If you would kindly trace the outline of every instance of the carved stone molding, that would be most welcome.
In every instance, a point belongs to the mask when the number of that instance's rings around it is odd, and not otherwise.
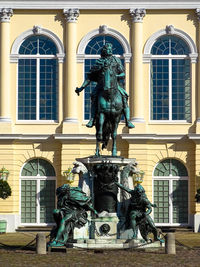
[[[36,35],[41,34],[42,30],[42,27],[38,25],[34,25],[33,28],[33,33]]]
[[[65,9],[64,8],[63,13],[68,23],[72,22],[74,23],[75,21],[76,23],[79,16],[80,12],[79,9],[75,8],[76,9]]]
[[[142,8],[143,9],[130,9],[130,14],[133,22],[143,22],[143,18],[144,18],[146,14],[146,10]]]
[[[175,29],[173,25],[167,25],[165,29],[166,33],[166,34],[171,35],[175,34]]]
[[[39,34],[46,36],[54,42],[58,50],[58,52],[56,55],[57,58],[59,63],[63,63],[64,61],[65,56],[63,43],[61,41],[56,34],[47,29],[43,28],[42,26],[36,25],[32,28],[24,32],[17,37],[14,42],[11,49],[10,60],[10,62],[15,63],[17,63],[20,56],[19,54],[19,50],[22,43],[25,39],[33,35],[33,34],[37,35],[41,35]]]
[[[103,25],[99,26],[99,34],[108,34],[108,29],[107,25]]]
[[[200,9],[198,7],[196,10],[196,14],[199,21],[200,21]]]
[[[0,22],[10,22],[10,18],[11,18],[13,14],[13,10],[10,8],[3,8],[1,9],[0,10]]]

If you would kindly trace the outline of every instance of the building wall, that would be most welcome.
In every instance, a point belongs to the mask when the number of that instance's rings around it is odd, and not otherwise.
[[[75,159],[94,155],[95,147],[95,128],[89,129],[85,127],[86,123],[83,119],[83,93],[79,96],[74,96],[74,103],[70,102],[66,97],[68,91],[76,88],[66,88],[66,63],[68,59],[67,53],[64,63],[59,63],[59,117],[58,122],[47,123],[43,122],[23,122],[17,121],[17,63],[10,63],[10,84],[11,96],[9,100],[11,109],[11,116],[12,122],[0,122],[0,167],[4,166],[11,172],[8,181],[12,189],[12,196],[5,200],[0,200],[0,216],[12,215],[19,216],[20,210],[20,175],[22,168],[27,161],[34,158],[43,158],[48,160],[53,166],[56,172],[57,186],[62,185],[65,181],[62,172],[72,165]],[[192,100],[192,121],[188,123],[162,123],[150,121],[150,77],[150,63],[143,63],[142,88],[136,88],[143,91],[143,97],[138,104],[144,109],[144,122],[135,122],[135,129],[128,130],[122,122],[118,129],[118,155],[127,158],[136,158],[139,168],[145,172],[145,176],[143,184],[150,200],[152,200],[152,177],[154,169],[158,162],[166,158],[175,158],[181,161],[187,168],[189,175],[189,214],[193,215],[200,213],[200,205],[195,203],[195,196],[199,174],[200,157],[198,135],[200,130],[199,125],[196,121],[197,115],[199,81],[197,79],[198,70],[196,62],[191,64],[192,78],[191,88]],[[63,10],[57,9],[48,10],[32,9],[15,9],[10,21],[10,52],[17,37],[26,31],[32,29],[35,25],[39,25],[57,35],[67,52],[67,23],[63,15]],[[76,52],[81,41],[87,34],[103,25],[107,25],[108,27],[117,31],[126,39],[133,50],[133,24],[128,9],[109,10],[83,9],[76,23]],[[143,29],[142,38],[143,45],[141,50],[144,52],[145,45],[150,37],[155,33],[166,28],[167,25],[172,25],[176,28],[188,34],[197,46],[199,38],[198,23],[195,9],[191,10],[187,9],[180,10],[174,9],[155,10],[147,9],[142,25]],[[130,106],[133,106],[132,113],[134,112],[134,95],[132,91],[132,79],[133,67],[131,63],[125,63],[126,71],[126,89],[130,96],[129,100]],[[67,106],[77,110],[77,123],[63,123]],[[84,63],[76,62],[76,69],[77,79],[75,85],[79,86],[83,83],[84,69]],[[182,138],[170,140],[170,135],[182,135]],[[145,140],[144,136],[157,135],[157,139],[151,138]],[[111,144],[109,144],[108,151],[104,151],[103,154],[109,155],[111,150]],[[167,136],[163,142],[158,137],[163,135]],[[78,177],[76,177],[74,185],[78,185]],[[18,223],[9,229],[18,228]],[[191,138],[187,136],[193,134],[197,137]],[[128,139],[127,136],[134,136]],[[78,138],[72,137],[78,135]]]

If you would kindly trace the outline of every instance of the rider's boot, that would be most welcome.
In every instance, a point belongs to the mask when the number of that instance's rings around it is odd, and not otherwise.
[[[86,127],[91,128],[94,126],[94,118],[91,118],[87,124],[86,123]]]
[[[126,125],[129,129],[134,128],[136,127],[130,122],[130,112],[128,107],[126,107],[125,109],[124,107],[124,112],[126,123]]]
[[[92,103],[91,110],[91,118],[87,124],[86,123],[86,127],[91,128],[93,127],[95,123],[96,111],[96,107],[95,103]]]

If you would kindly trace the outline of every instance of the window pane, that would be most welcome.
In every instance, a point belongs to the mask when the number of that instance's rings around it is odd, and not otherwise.
[[[173,222],[176,223],[188,223],[188,181],[186,180],[181,180],[177,181],[173,181],[173,194],[172,192],[173,200]]]
[[[151,119],[154,120],[168,120],[169,118],[169,71],[168,60],[164,60],[158,59],[160,60],[152,60],[151,69]]]
[[[108,43],[112,43],[113,47],[113,54],[122,56],[124,52],[123,48],[119,41],[111,36],[105,35],[100,35],[102,36],[97,36],[92,39],[88,44],[85,50],[85,54],[101,55],[100,54],[101,50],[104,44],[110,42]],[[84,117],[85,121],[90,119],[91,107],[91,93],[94,89],[96,85],[95,81],[87,87],[86,88],[84,94],[85,99],[84,102]],[[87,77],[87,75],[91,68],[94,64],[96,60],[92,59],[86,59],[85,62],[85,77]],[[122,63],[124,66],[124,63],[122,59]],[[124,86],[124,84],[121,85]],[[123,120],[123,115],[122,118]]]
[[[185,42],[185,41],[180,38],[176,36],[165,35],[165,36],[160,37],[154,44],[151,50],[151,54],[156,55],[170,55],[168,54],[177,55],[189,55],[190,51],[188,46]]]
[[[41,59],[40,62],[40,120],[56,120],[57,118],[57,83],[58,85],[57,76],[57,62],[55,59],[49,60],[51,59]]]
[[[20,54],[37,54],[37,42],[38,38],[36,36],[32,36],[28,38],[22,43],[22,45],[20,46],[19,53]]]
[[[36,60],[32,59],[21,59],[19,60],[18,69],[18,119],[21,120],[35,120],[36,118]]]
[[[42,35],[39,35],[35,36],[35,35],[28,38],[24,41],[20,47],[19,52],[19,54],[27,54],[36,55],[34,54],[56,55],[57,51],[57,50],[56,46],[52,40],[47,37]]]
[[[90,119],[91,107],[91,93],[94,89],[96,85],[96,83],[95,82],[91,82],[89,86],[86,87],[84,91],[85,91],[84,94],[85,99],[84,100],[85,105],[84,110],[84,118],[85,120],[89,120]],[[94,64],[96,60],[94,59],[86,59],[85,62],[85,78],[86,78],[89,71]]]
[[[114,38],[110,36],[101,35],[101,36],[94,37],[88,44],[85,51],[85,54],[99,54],[99,56],[103,45],[108,42],[113,44],[113,54],[123,55],[124,51],[122,46],[119,42],[119,41]]]
[[[191,114],[190,109],[191,111],[191,104],[190,83],[190,61],[188,60],[181,59],[177,60],[172,60],[172,119],[175,120],[190,120]]]
[[[22,172],[22,176],[36,176],[38,175],[43,176],[55,176],[55,171],[53,167],[48,161],[42,159],[36,158],[38,159],[33,159],[27,162],[23,168]]]
[[[169,223],[169,181],[165,180],[160,180],[158,181],[154,181],[154,205],[155,203],[157,207],[154,208],[154,222],[157,223]],[[166,197],[165,195],[166,193]]]
[[[42,180],[44,181],[40,181],[40,223],[54,223],[53,212],[52,212],[55,208],[55,180]]]
[[[188,173],[186,167],[179,161],[175,159],[171,158],[170,159],[166,159],[160,162],[156,167],[154,171],[154,176],[188,176]]]
[[[22,180],[21,183],[21,211],[22,209],[21,216],[21,222],[24,223],[36,223],[36,202],[37,196],[36,185],[36,181],[32,180]],[[30,197],[31,196],[33,197]]]

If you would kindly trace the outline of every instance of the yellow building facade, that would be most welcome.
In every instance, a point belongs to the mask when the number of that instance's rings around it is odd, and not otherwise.
[[[126,75],[125,88],[129,95],[129,106],[134,129],[128,129],[122,120],[118,129],[118,156],[136,159],[139,168],[145,172],[143,185],[150,200],[159,205],[153,216],[158,226],[180,226],[184,225],[194,227],[195,231],[199,231],[200,215],[200,205],[195,200],[196,191],[200,186],[200,67],[198,57],[200,45],[200,6],[194,1],[128,1],[124,2],[112,1],[44,1],[0,1],[0,168],[4,166],[10,173],[8,180],[12,190],[12,196],[5,200],[0,200],[0,219],[7,219],[7,231],[14,231],[21,226],[43,226],[51,224],[50,214],[56,202],[55,188],[66,182],[62,172],[72,166],[75,159],[94,155],[95,145],[95,129],[86,127],[90,111],[90,88],[79,96],[75,92],[76,87],[81,85],[88,70],[95,60],[99,57],[101,45],[108,41],[113,43],[113,53],[121,59],[124,65]],[[111,145],[104,153],[110,155]],[[78,177],[73,184],[78,185]]]

